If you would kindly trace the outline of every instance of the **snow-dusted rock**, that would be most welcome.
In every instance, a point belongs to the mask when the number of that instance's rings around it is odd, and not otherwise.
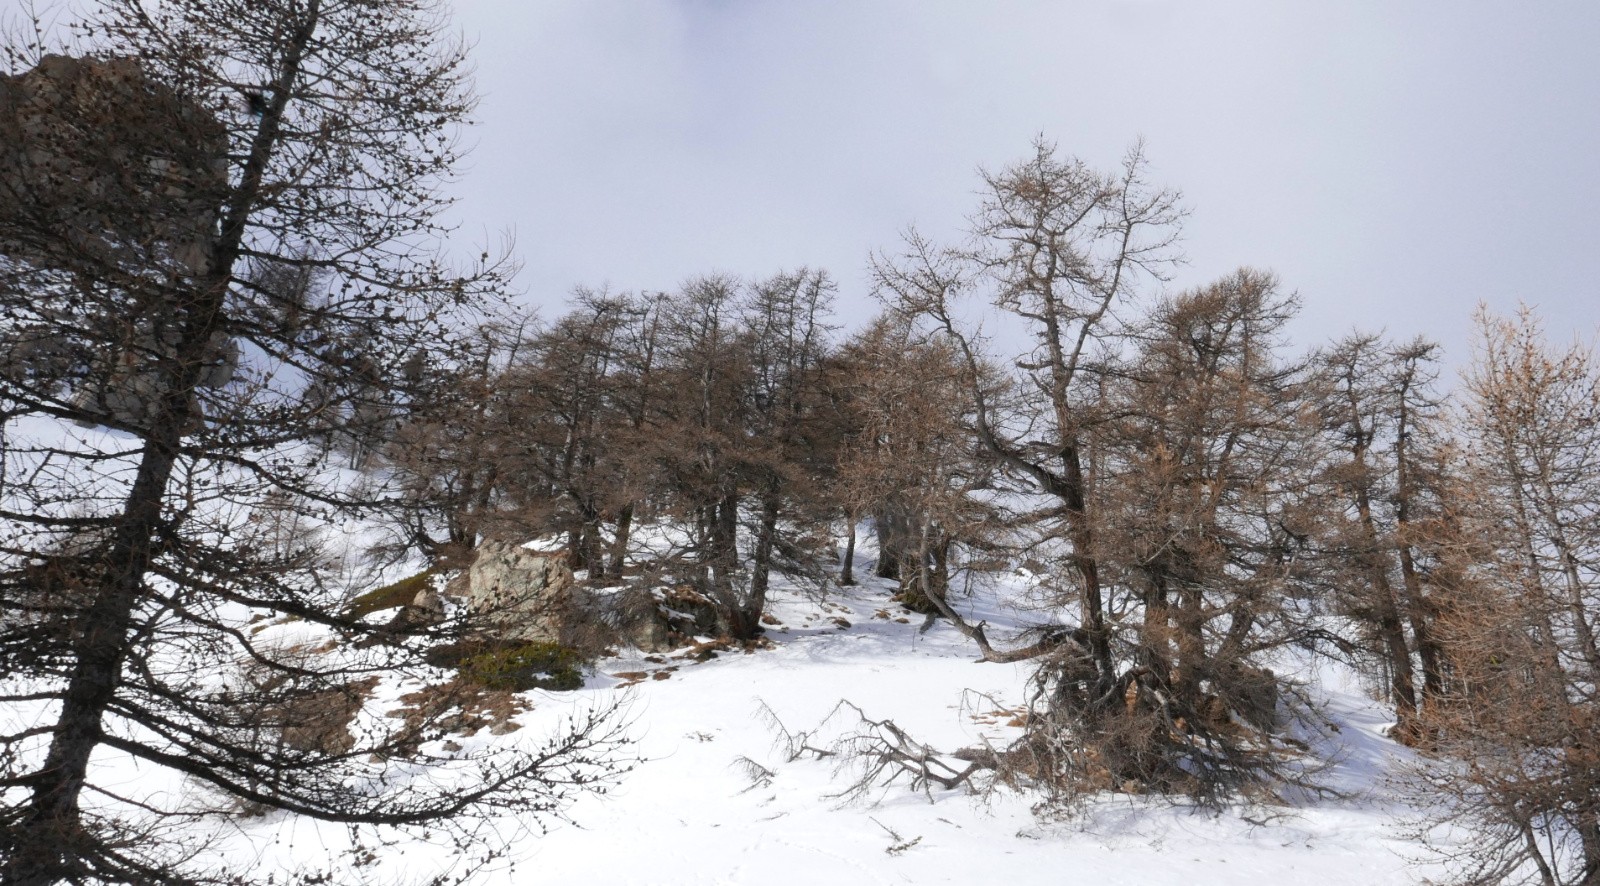
[[[522,643],[567,641],[570,627],[584,614],[586,600],[578,593],[574,576],[559,553],[530,550],[520,545],[489,539],[480,545],[467,575],[467,599],[469,610],[476,616],[479,629],[495,639]]]
[[[635,584],[593,588],[567,566],[565,552],[549,545],[523,544],[487,540],[478,548],[471,566],[444,591],[463,600],[474,617],[476,633],[489,640],[516,643],[552,642],[597,654],[609,647],[632,646],[647,652],[663,652],[706,634],[716,635],[723,629],[713,603],[686,587],[673,589]],[[443,601],[426,589],[407,608],[418,615],[444,612]]]

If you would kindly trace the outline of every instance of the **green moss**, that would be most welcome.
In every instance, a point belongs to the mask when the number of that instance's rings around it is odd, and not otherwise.
[[[428,587],[437,573],[431,568],[380,588],[369,591],[358,596],[351,602],[344,612],[344,617],[352,620],[361,618],[371,613],[410,604],[419,592]]]
[[[493,648],[471,654],[461,659],[457,665],[459,674],[463,679],[490,689],[521,691],[537,688],[551,690],[571,690],[581,688],[584,682],[581,656],[573,649],[551,642],[536,642],[522,645]]]

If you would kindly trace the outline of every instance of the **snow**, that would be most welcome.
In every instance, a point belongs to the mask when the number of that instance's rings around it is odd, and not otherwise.
[[[571,813],[581,827],[565,827],[530,844],[516,870],[486,881],[514,883],[535,870],[539,881],[633,884],[994,883],[1204,884],[1209,883],[1409,883],[1417,880],[1410,849],[1394,826],[1405,811],[1386,793],[1383,777],[1406,753],[1380,734],[1390,721],[1338,668],[1310,675],[1343,744],[1343,761],[1326,779],[1350,797],[1276,812],[1277,820],[1260,819],[1261,811],[1215,815],[1127,797],[1103,800],[1080,820],[1048,821],[1033,816],[1030,798],[1003,792],[980,797],[937,791],[930,797],[899,785],[874,796],[877,802],[842,805],[836,796],[848,781],[829,761],[785,759],[760,711],[764,704],[791,730],[812,728],[845,698],[876,718],[890,718],[920,740],[947,751],[1018,732],[987,716],[979,693],[1011,706],[1022,703],[1027,667],[976,663],[970,645],[942,623],[923,635],[916,615],[906,624],[872,617],[888,596],[884,588],[866,587],[830,597],[826,609],[791,597],[775,608],[787,627],[772,629],[777,649],[680,666],[666,681],[647,680],[633,688],[641,752],[649,759],[610,797],[583,800]],[[755,787],[734,762],[744,755],[773,771],[771,781]],[[605,670],[632,671],[652,666],[642,660],[616,661]],[[840,629],[827,619],[842,615],[852,626]]]
[[[805,590],[779,580],[771,597],[767,649],[723,650],[705,659],[690,648],[658,656],[632,651],[600,661],[583,690],[527,693],[517,731],[455,738],[466,750],[535,746],[581,710],[621,703],[638,764],[604,795],[583,794],[561,819],[492,821],[510,852],[485,864],[459,852],[438,831],[355,842],[346,829],[289,816],[235,817],[212,826],[207,855],[258,875],[330,867],[341,882],[408,883],[450,871],[493,886],[533,883],[644,884],[651,886],[950,883],[1051,884],[1410,884],[1437,872],[1404,827],[1418,817],[1393,780],[1414,757],[1383,734],[1393,720],[1350,668],[1315,656],[1271,664],[1300,682],[1323,724],[1301,734],[1331,765],[1320,781],[1339,793],[1289,804],[1212,813],[1127,795],[1101,797],[1075,818],[1036,816],[1037,797],[1012,792],[914,791],[902,782],[850,803],[840,795],[852,782],[838,759],[787,755],[774,719],[790,732],[813,731],[812,746],[822,747],[852,725],[844,700],[876,719],[890,719],[919,741],[946,752],[988,741],[1001,746],[1021,733],[1011,715],[1025,703],[1029,666],[978,662],[972,645],[941,620],[932,623],[889,602],[892,584],[868,578],[858,587]],[[96,757],[97,782],[180,806],[206,799],[195,785],[112,753]],[[1001,604],[1027,596],[1031,577],[1021,571],[958,602],[990,623],[991,636],[1021,625],[1020,609]],[[389,681],[379,689],[365,717],[383,716],[420,684]],[[310,644],[317,631],[294,622],[265,626],[276,642]],[[42,706],[12,715],[43,717]],[[752,780],[751,761],[769,776]]]
[[[1063,820],[1035,816],[1031,798],[1001,789],[978,797],[961,791],[917,792],[900,783],[852,804],[837,796],[851,781],[833,759],[787,758],[770,717],[792,732],[815,729],[845,699],[943,751],[1016,736],[1006,711],[1023,703],[1028,667],[977,662],[969,644],[941,621],[922,633],[923,619],[888,602],[889,586],[870,582],[857,588],[832,589],[821,600],[782,585],[774,596],[771,648],[745,653],[733,649],[701,662],[685,651],[652,657],[637,652],[602,661],[583,691],[527,694],[535,709],[520,717],[526,728],[499,738],[480,732],[469,743],[536,740],[574,706],[624,700],[641,763],[605,796],[585,795],[546,833],[531,825],[515,836],[510,855],[476,872],[481,883],[694,884],[1104,883],[1108,884],[1413,883],[1429,871],[1401,827],[1410,812],[1388,780],[1410,757],[1382,733],[1391,722],[1350,671],[1326,660],[1307,659],[1296,674],[1328,723],[1323,751],[1338,759],[1322,780],[1342,796],[1214,814],[1127,795],[1102,798],[1079,817]],[[243,830],[263,866],[343,863],[350,844],[340,829],[280,818]],[[399,840],[359,864],[363,882],[413,880],[464,863],[445,846]],[[820,747],[850,719],[836,715],[811,742]],[[771,776],[753,783],[743,757],[761,765]]]

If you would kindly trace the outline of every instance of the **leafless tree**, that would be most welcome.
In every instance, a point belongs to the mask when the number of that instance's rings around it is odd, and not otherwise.
[[[454,353],[417,354],[402,368],[415,393],[381,447],[379,464],[369,465],[369,471],[386,475],[405,490],[401,501],[377,516],[396,531],[393,542],[379,547],[398,559],[418,551],[431,563],[446,567],[459,566],[506,509],[505,481],[525,467],[520,444],[528,423],[516,391],[507,388],[506,365],[517,360],[525,344],[526,323],[485,322],[455,343]]]
[[[824,411],[823,371],[831,346],[831,308],[837,287],[826,272],[803,269],[761,279],[747,289],[742,326],[747,330],[753,373],[747,398],[745,435],[754,450],[748,463],[754,508],[750,606],[757,616],[764,611],[772,573],[779,568],[788,573],[808,571],[815,553],[798,544],[797,533],[784,530],[809,525],[819,509],[815,506],[826,488],[821,478],[832,468],[836,443]]]
[[[1477,837],[1448,853],[1461,883],[1538,883],[1547,886],[1594,886],[1600,879],[1600,664],[1594,622],[1600,603],[1600,373],[1591,350],[1581,344],[1559,349],[1547,343],[1535,317],[1527,309],[1511,321],[1479,311],[1479,348],[1465,382],[1461,423],[1470,485],[1462,490],[1464,526],[1478,548],[1471,568],[1461,570],[1438,626],[1449,667],[1444,698],[1441,749],[1458,763],[1418,773],[1439,803],[1438,817],[1467,825]]]
[[[954,549],[982,553],[990,532],[1000,530],[998,516],[979,496],[992,479],[993,464],[979,456],[977,443],[969,428],[964,366],[946,341],[918,330],[901,317],[883,315],[844,345],[839,358],[839,388],[849,397],[851,419],[849,436],[840,451],[839,486],[847,514],[872,516],[878,536],[880,561],[890,561],[892,568],[879,570],[879,575],[900,581],[900,600],[915,611],[938,612],[926,589],[931,586],[940,602],[949,587]]]
[[[509,477],[517,524],[524,534],[557,534],[567,537],[569,566],[598,577],[606,572],[605,524],[627,505],[622,471],[624,441],[617,436],[629,422],[630,379],[627,373],[632,357],[625,348],[634,326],[647,317],[633,298],[580,289],[567,314],[531,339],[523,355],[498,382],[513,405],[517,427],[507,429],[520,455],[516,476]]]
[[[1265,653],[1305,639],[1313,629],[1300,610],[1306,593],[1303,533],[1307,513],[1318,501],[1311,477],[1318,462],[1317,431],[1306,360],[1285,358],[1282,330],[1298,306],[1270,274],[1244,269],[1208,286],[1162,301],[1140,328],[1136,348],[1107,389],[1113,414],[1094,494],[1104,515],[1104,576],[1138,616],[1131,629],[1113,635],[1125,662],[1118,732],[1125,757],[1112,770],[1156,788],[1219,799],[1247,789],[1272,788],[1285,773],[1272,737],[1280,723],[1280,689],[1276,676],[1259,662]],[[1064,695],[1068,708],[1094,712],[1091,697]],[[1082,691],[1062,684],[1057,693]]]
[[[1286,601],[1293,598],[1306,488],[1304,457],[1316,452],[1301,365],[1281,358],[1280,329],[1295,307],[1270,276],[1247,271],[1163,302],[1141,319],[1135,297],[1142,282],[1160,281],[1176,257],[1173,246],[1182,212],[1175,192],[1149,185],[1141,148],[1131,150],[1118,173],[1100,173],[1040,142],[1029,159],[984,177],[984,195],[967,246],[941,249],[912,233],[902,253],[874,262],[879,288],[890,308],[941,335],[962,367],[973,435],[1020,495],[1041,503],[1025,512],[1026,551],[1042,568],[1041,592],[1078,610],[1077,624],[1046,626],[1004,649],[942,599],[938,608],[993,661],[1036,660],[1041,706],[1021,751],[1041,784],[1065,794],[1095,788],[1175,791],[1215,802],[1286,776],[1275,732],[1278,678],[1253,662],[1260,653],[1303,634],[1307,626],[1289,624]],[[985,370],[999,341],[1027,342],[1004,360],[1009,383],[999,385]],[[996,315],[987,328],[974,323],[966,297],[979,296]]]
[[[1437,347],[1421,339],[1396,347],[1370,335],[1352,335],[1338,342],[1321,357],[1327,392],[1329,442],[1335,452],[1325,478],[1339,488],[1345,506],[1328,510],[1327,535],[1320,540],[1339,558],[1337,583],[1345,612],[1370,628],[1372,642],[1364,647],[1379,650],[1397,720],[1394,736],[1406,743],[1424,742],[1429,731],[1426,721],[1442,693],[1442,654],[1433,635],[1425,527],[1438,512],[1443,455],[1448,449],[1438,395],[1431,391]]]
[[[451,324],[502,289],[504,268],[491,262],[457,272],[438,256],[440,191],[456,157],[452,133],[471,108],[461,49],[444,40],[444,17],[429,0],[176,0],[159,4],[106,0],[81,24],[85,58],[7,58],[28,72],[0,77],[0,440],[0,656],[7,720],[0,734],[0,881],[9,886],[70,882],[187,882],[245,876],[185,868],[183,847],[137,828],[153,816],[209,814],[101,780],[90,760],[113,753],[189,778],[237,800],[357,827],[424,826],[453,829],[471,844],[476,812],[549,813],[608,773],[604,720],[579,723],[545,749],[460,757],[415,746],[399,724],[357,736],[350,746],[299,746],[281,739],[310,701],[353,692],[364,678],[420,663],[416,643],[374,648],[370,657],[306,660],[259,641],[240,622],[251,613],[293,616],[348,640],[372,629],[339,617],[339,590],[325,582],[318,527],[393,504],[398,489],[330,461],[326,439],[382,440],[414,393],[404,367],[450,334]],[[229,675],[265,670],[269,678],[241,682]]]
[[[726,633],[745,641],[759,635],[772,571],[809,570],[811,556],[792,530],[800,524],[784,518],[803,514],[821,487],[817,473],[831,464],[826,424],[816,420],[824,399],[819,385],[829,346],[829,310],[835,286],[824,272],[801,270],[747,283],[723,275],[694,279],[662,304],[657,377],[662,387],[643,420],[650,425],[649,440],[639,440],[649,462],[658,513],[672,516],[690,528],[691,539],[681,558],[690,583],[717,607]],[[752,538],[748,561],[741,552],[739,538],[744,525]]]

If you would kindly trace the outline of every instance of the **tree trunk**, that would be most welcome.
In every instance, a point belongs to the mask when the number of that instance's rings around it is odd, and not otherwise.
[[[873,575],[879,578],[901,581],[906,564],[904,554],[906,530],[903,517],[894,504],[884,504],[875,516],[874,527],[878,543],[879,553]]]
[[[741,639],[749,639],[760,632],[760,619],[763,614],[770,580],[771,562],[781,501],[775,488],[771,485],[761,497],[761,511],[754,552],[750,591],[744,603],[745,616],[744,621],[754,626],[749,636],[737,637]]]
[[[575,572],[584,568],[582,527],[574,527],[567,530],[567,549],[566,564],[567,568]]]
[[[1073,444],[1063,448],[1061,457],[1065,471],[1061,490],[1068,517],[1068,533],[1072,548],[1071,560],[1080,577],[1080,619],[1088,647],[1102,686],[1112,686],[1117,678],[1105,616],[1103,594],[1099,578],[1098,563],[1093,551],[1093,534],[1087,511],[1084,476],[1079,448]]]
[[[1205,619],[1203,611],[1203,594],[1193,582],[1179,583],[1177,595],[1177,606],[1168,610],[1175,616],[1172,622],[1177,651],[1170,681],[1172,693],[1184,706],[1196,707],[1201,695],[1200,682],[1207,669],[1207,658],[1204,638],[1202,632]]]
[[[627,551],[631,533],[631,527],[634,514],[634,505],[630,502],[621,509],[616,520],[616,530],[609,555],[609,563],[606,569],[606,575],[612,578],[621,578],[626,564]]]
[[[32,794],[11,836],[18,851],[0,867],[0,886],[46,886],[72,876],[73,847],[83,829],[79,802],[91,756],[103,740],[103,718],[116,693],[131,647],[130,633],[163,521],[162,510],[182,435],[195,417],[192,394],[205,367],[206,345],[219,329],[222,308],[242,241],[245,223],[253,208],[277,137],[284,107],[319,16],[318,0],[313,0],[279,72],[277,96],[262,117],[238,185],[229,196],[218,239],[211,241],[205,276],[194,283],[194,299],[180,315],[168,319],[178,325],[180,335],[147,431],[139,466],[109,547],[99,566],[102,572],[94,601],[83,614],[73,646],[74,669],[64,691],[62,708],[43,767],[31,779]]]
[[[147,433],[140,463],[111,543],[97,566],[99,578],[94,601],[82,615],[72,647],[75,668],[65,687],[61,711],[43,767],[30,779],[32,794],[11,838],[19,851],[0,868],[2,886],[45,886],[72,876],[75,846],[83,829],[79,802],[91,756],[103,740],[103,716],[115,697],[131,648],[131,631],[163,520],[162,510],[183,431],[194,417],[191,394],[202,371],[206,344],[216,331],[226,278],[214,272],[202,283],[200,304],[177,321],[182,324],[173,364]],[[231,268],[233,251],[216,250],[211,267]]]
[[[1394,453],[1396,470],[1396,551],[1398,556],[1405,595],[1405,615],[1410,625],[1423,677],[1423,685],[1418,701],[1419,724],[1425,732],[1443,696],[1443,654],[1432,632],[1433,614],[1429,609],[1410,540],[1413,487],[1412,450],[1410,445],[1412,420],[1409,396],[1413,379],[1408,375],[1399,393]]]
[[[753,626],[744,619],[745,609],[736,585],[736,573],[739,561],[737,542],[737,518],[739,499],[736,489],[725,492],[720,500],[706,509],[706,527],[708,547],[704,554],[709,573],[710,595],[726,622],[730,635],[738,639],[747,639],[753,636]]]
[[[83,614],[72,650],[77,663],[65,691],[62,708],[44,765],[31,780],[32,794],[12,838],[18,851],[0,870],[0,882],[7,886],[46,886],[68,878],[76,868],[72,863],[82,826],[79,802],[90,758],[101,742],[104,713],[115,696],[130,646],[130,633],[145,574],[152,556],[152,538],[160,521],[161,505],[174,463],[172,453],[177,434],[168,434],[168,445],[148,444],[115,538],[99,567],[103,570],[93,605]]]
[[[1138,665],[1153,674],[1158,682],[1170,681],[1172,669],[1167,581],[1164,573],[1158,571],[1150,576],[1149,585],[1144,598],[1142,631],[1136,661]]]
[[[734,576],[739,564],[739,556],[737,540],[740,497],[736,490],[728,490],[714,509],[715,519],[713,538],[715,543],[714,560],[722,577],[721,585],[730,592],[734,584]]]
[[[1371,586],[1370,592],[1376,595],[1377,625],[1388,659],[1390,693],[1396,715],[1395,738],[1405,744],[1412,744],[1418,736],[1418,702],[1414,683],[1412,654],[1408,644],[1401,616],[1401,607],[1388,572],[1387,551],[1393,546],[1382,543],[1375,521],[1367,478],[1366,451],[1366,433],[1358,422],[1356,426],[1357,440],[1352,451],[1353,464],[1362,472],[1353,489],[1361,533],[1362,550],[1359,559],[1366,566]]]
[[[1443,694],[1443,654],[1432,634],[1430,613],[1412,551],[1408,544],[1397,545],[1402,576],[1407,598],[1406,615],[1409,622],[1422,670],[1423,684],[1418,706],[1418,715],[1424,727],[1436,710]]]
[[[949,588],[949,553],[951,545],[951,540],[948,534],[940,530],[937,540],[932,549],[932,569],[929,577],[934,592],[946,596]]]
[[[846,587],[855,585],[854,572],[854,561],[857,537],[857,522],[855,514],[852,512],[847,515],[847,539],[839,579],[839,584]]]
[[[1384,557],[1371,516],[1369,500],[1364,491],[1358,494],[1358,508],[1368,549],[1362,557],[1367,563],[1371,590],[1377,597],[1378,629],[1387,654],[1390,683],[1390,693],[1396,715],[1395,739],[1410,745],[1418,736],[1418,703],[1413,673],[1413,661],[1401,616],[1401,610],[1385,567]]]
[[[582,569],[586,570],[591,578],[602,576],[605,568],[604,543],[600,518],[597,513],[587,515],[581,530],[580,537]]]

